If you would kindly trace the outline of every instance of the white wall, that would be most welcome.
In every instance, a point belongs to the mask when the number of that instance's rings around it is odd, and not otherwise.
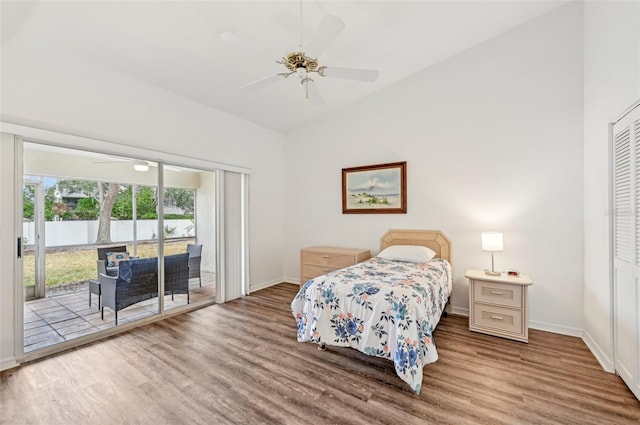
[[[588,1],[584,7],[584,235],[585,240],[584,257],[584,320],[585,340],[605,369],[613,371],[613,345],[611,329],[611,313],[609,245],[610,238],[609,225],[610,220],[609,207],[608,124],[640,97],[640,2]]]
[[[196,197],[197,201],[196,210],[196,219],[197,233],[198,237],[196,243],[203,245],[202,251],[201,268],[202,271],[215,271],[216,266],[215,262],[216,258],[216,231],[215,227],[216,223],[215,209],[216,191],[215,174],[211,172],[203,172],[200,177],[200,185],[197,191]]]
[[[534,284],[530,291],[530,318],[533,326],[578,335],[582,328],[583,257],[582,76],[582,5],[572,3],[421,72],[323,120],[300,127],[286,135],[286,249],[285,272],[290,282],[299,279],[299,249],[310,244],[368,248],[377,254],[380,238],[389,228],[442,229],[453,243],[454,289],[452,300],[454,311],[465,312],[468,308],[468,287],[464,275],[466,269],[490,267],[490,256],[480,249],[480,232],[488,229],[504,231],[505,251],[495,255],[497,269],[514,268],[532,276]],[[404,215],[342,215],[341,210],[341,168],[406,160],[408,169],[408,213]]]
[[[284,151],[282,135],[121,74],[70,58],[32,57],[27,51],[13,57],[24,58],[20,63],[2,63],[2,82],[0,94],[2,105],[0,120],[118,143],[128,147],[134,147],[240,166],[252,169],[250,217],[251,234],[250,245],[252,287],[281,281],[283,274],[282,250],[284,241],[283,232],[284,199],[283,166]],[[79,75],[93,75],[92,84],[77,85],[74,90],[61,90],[58,81],[67,79],[85,81]],[[60,60],[72,61],[78,75],[70,75],[61,71],[56,64]],[[12,290],[12,283],[5,273],[0,285],[0,293],[4,296]],[[13,209],[13,203],[1,203],[2,217]],[[13,347],[4,347],[4,331],[1,363],[5,358],[5,351],[13,353]],[[3,308],[1,323],[8,323]],[[12,47],[9,42],[3,49]]]
[[[56,65],[58,58],[34,57],[24,54],[24,61],[18,64],[3,63],[2,106],[1,120],[109,141],[126,145],[250,168],[253,172],[250,189],[251,195],[251,259],[258,259],[251,266],[252,283],[259,284],[282,277],[282,259],[280,251],[283,244],[283,138],[280,134],[118,73],[71,58],[63,58],[73,62],[78,74],[93,75],[94,85],[77,87],[76,91],[59,91],[58,79],[74,79],[73,75],[64,74]],[[266,233],[269,239],[262,237]]]

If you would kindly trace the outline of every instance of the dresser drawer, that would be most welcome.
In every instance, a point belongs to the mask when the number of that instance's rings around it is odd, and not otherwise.
[[[300,266],[300,286],[309,280],[324,274],[353,265],[370,258],[370,254],[369,250],[345,248],[314,246],[315,247],[302,248],[300,256],[301,263]]]
[[[303,285],[310,280],[315,278],[316,277],[320,275],[313,276],[307,275],[302,275],[300,282],[301,287]]]
[[[472,323],[472,327],[477,327],[488,328],[518,335],[524,335],[523,322],[523,311],[519,310],[482,304],[474,303]]]
[[[331,272],[340,268],[320,266],[305,264],[301,266],[301,275],[305,277],[311,276],[311,278],[319,276]]]
[[[305,265],[313,265],[338,269],[346,267],[355,264],[354,255],[347,255],[327,253],[311,252],[305,252],[303,251],[301,255],[301,263]],[[322,274],[327,272],[323,272]]]
[[[474,286],[473,301],[495,304],[502,306],[506,306],[520,308],[523,306],[522,286],[496,282],[482,281],[475,281]]]

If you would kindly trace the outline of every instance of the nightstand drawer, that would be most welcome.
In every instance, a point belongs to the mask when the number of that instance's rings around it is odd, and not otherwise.
[[[480,281],[476,281],[474,287],[474,292],[473,297],[474,301],[494,304],[512,307],[521,308],[523,299],[522,292],[522,286],[509,284],[505,284],[497,282]]]
[[[474,303],[473,320],[472,325],[485,328],[489,328],[520,335],[523,334],[523,311],[513,309]]]
[[[354,264],[354,255],[346,255],[326,253],[310,252],[302,252],[301,261],[304,265],[313,265],[329,267],[333,269],[340,269]],[[322,274],[327,272],[323,272]]]

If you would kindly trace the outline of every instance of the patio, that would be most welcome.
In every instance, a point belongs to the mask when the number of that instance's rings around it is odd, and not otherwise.
[[[98,306],[98,297],[89,293],[88,284],[75,287],[73,291],[57,291],[52,295],[45,298],[25,302],[24,319],[24,352],[26,353],[89,334],[115,327],[114,313],[110,308],[105,308],[103,321]],[[158,298],[153,298],[133,305],[120,311],[118,315],[118,321],[119,325],[131,322],[156,314],[158,309]],[[202,288],[197,278],[192,278],[189,283],[191,303],[215,297],[215,273],[202,271]],[[169,310],[176,307],[186,305],[188,297],[184,294],[176,294],[172,302],[171,295],[164,296],[165,310]],[[91,295],[91,306],[89,306],[89,299]]]

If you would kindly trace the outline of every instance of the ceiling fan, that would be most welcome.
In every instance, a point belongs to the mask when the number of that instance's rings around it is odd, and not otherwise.
[[[300,0],[300,42],[298,46],[287,53],[275,62],[285,66],[284,71],[266,77],[248,84],[240,89],[250,91],[256,90],[293,76],[297,77],[305,91],[305,98],[315,105],[320,105],[324,103],[313,77],[315,76],[345,79],[368,82],[373,82],[377,80],[379,72],[375,70],[352,68],[321,66],[317,59],[345,28],[344,22],[340,18],[326,13],[307,46],[303,46],[303,29],[302,0]],[[261,53],[258,48],[232,32],[225,32],[220,35],[221,40],[231,45],[256,53]]]
[[[145,172],[149,170],[149,167],[156,167],[159,165],[155,162],[147,161],[143,160],[139,160],[128,158],[122,158],[113,156],[113,160],[105,161],[94,161],[93,164],[108,164],[125,163],[129,163],[133,164],[134,170],[141,172]],[[180,172],[181,170],[180,168],[164,164],[163,168],[171,171]]]

